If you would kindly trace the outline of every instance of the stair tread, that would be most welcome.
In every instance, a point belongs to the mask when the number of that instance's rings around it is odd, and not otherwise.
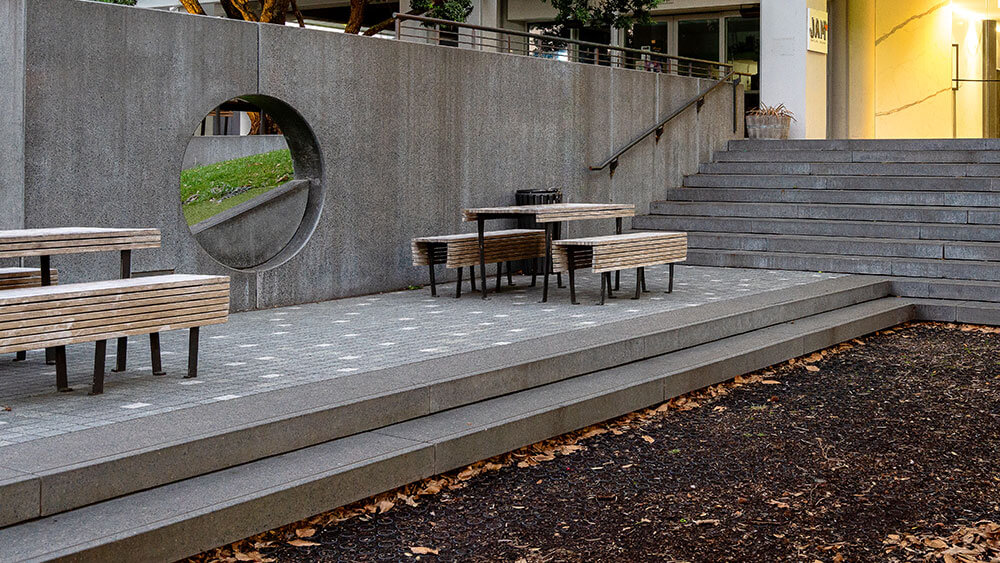
[[[687,231],[689,239],[689,248],[697,248],[696,244],[692,244],[692,237],[703,236],[723,237],[736,239],[750,237],[770,238],[788,240],[806,240],[850,242],[884,244],[910,244],[949,245],[982,248],[996,248],[996,243],[972,241],[960,241],[937,239],[908,239],[820,235],[770,234],[740,233],[705,231]]]
[[[819,258],[864,261],[911,263],[956,264],[965,264],[980,265],[986,267],[1000,267],[1000,263],[987,261],[952,259],[936,259],[876,256],[863,256],[839,254],[818,254],[808,253],[741,250],[711,249],[693,248],[689,250],[689,257],[693,252],[719,254],[746,255],[762,255],[766,254],[787,257],[815,257]]]
[[[913,309],[907,300],[884,297],[800,318],[628,364],[465,406],[147,490],[0,530],[0,561],[39,560],[71,555],[84,559],[107,557],[115,547],[135,559],[175,559],[344,504],[384,490],[478,460],[475,452],[449,458],[476,436],[496,450],[483,458],[535,441],[553,427],[539,422],[568,416],[561,412],[575,407],[578,418],[554,428],[561,433],[633,410],[658,403],[686,390],[676,387],[695,384],[689,377],[678,377],[679,383],[671,385],[672,378],[714,364],[726,368],[699,371],[715,383],[732,377],[747,369],[757,369],[750,362],[780,361],[860,335],[912,319]],[[614,394],[630,401],[593,402]],[[523,422],[535,422],[533,433],[523,434]],[[500,431],[506,427],[508,437],[496,443]]]

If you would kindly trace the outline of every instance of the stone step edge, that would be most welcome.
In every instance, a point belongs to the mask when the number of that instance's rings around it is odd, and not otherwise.
[[[642,361],[524,391],[250,463],[0,530],[0,561],[28,561],[71,559],[78,561],[137,560],[175,560],[480,460],[660,403],[670,398],[914,319],[913,307],[906,299],[880,298],[688,348]]]
[[[738,299],[683,309],[577,331],[570,344],[562,334],[512,345],[361,374],[354,384],[343,378],[202,406],[4,447],[0,452],[0,520],[0,526],[56,514],[101,501],[414,418],[638,360],[822,312],[889,295],[889,282],[875,276],[845,276]],[[373,386],[367,393],[348,387],[364,383]],[[415,377],[425,363],[428,376],[421,382]],[[478,363],[492,367],[488,370],[470,369]]]

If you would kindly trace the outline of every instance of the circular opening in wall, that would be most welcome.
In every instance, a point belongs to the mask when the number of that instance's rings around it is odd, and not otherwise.
[[[316,227],[323,203],[322,166],[318,143],[311,129],[299,113],[286,103],[270,96],[248,95],[226,101],[210,111],[196,127],[185,152],[180,180],[180,198],[183,215],[192,234],[204,250],[220,263],[238,270],[264,270],[280,265],[302,248]]]

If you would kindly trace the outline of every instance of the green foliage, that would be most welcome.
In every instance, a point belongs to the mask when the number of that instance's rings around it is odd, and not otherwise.
[[[135,6],[138,0],[96,0],[94,1],[101,2],[115,4],[131,6]]]
[[[659,4],[659,0],[550,0],[557,13],[556,22],[567,27],[576,28],[606,29],[610,27],[630,30],[634,25],[650,23],[650,11]]]
[[[181,199],[183,212],[189,225],[205,220],[238,204],[263,194],[293,179],[294,173],[290,151],[285,149],[193,168],[181,172]]]
[[[413,0],[410,4],[410,8],[418,13],[423,11],[422,16],[459,22],[464,22],[473,10],[473,5],[472,0]]]

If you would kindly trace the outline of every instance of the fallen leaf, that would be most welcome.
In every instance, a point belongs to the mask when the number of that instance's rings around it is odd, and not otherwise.
[[[410,551],[414,554],[421,555],[431,554],[438,555],[440,550],[427,547],[419,546],[414,547],[409,547]]]
[[[654,443],[655,441],[655,439],[650,436],[646,435],[644,435],[643,434],[642,439],[649,443]]]
[[[814,365],[807,365],[806,364],[805,369],[810,372],[819,372],[820,368]]]
[[[306,538],[311,537],[316,534],[316,529],[312,528],[301,528],[295,530],[296,536],[300,538]]]
[[[297,547],[304,547],[319,546],[320,544],[315,542],[299,539],[294,539],[296,540],[291,540],[287,542],[290,545]]]
[[[382,500],[384,501],[379,502],[376,507],[379,513],[383,513],[388,511],[392,509],[395,505],[392,501],[386,500]]]
[[[697,525],[719,525],[721,520],[715,519],[706,519],[704,520],[694,520],[693,523]]]
[[[780,381],[776,380],[762,380],[761,383],[767,385],[780,385],[781,383]]]

